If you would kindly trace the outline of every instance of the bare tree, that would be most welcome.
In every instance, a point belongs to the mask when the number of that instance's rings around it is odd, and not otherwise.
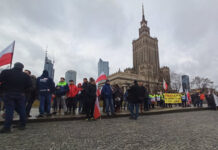
[[[213,88],[213,83],[209,78],[205,78],[197,76],[191,81],[191,88],[194,89],[199,89],[204,90],[208,88]]]
[[[180,89],[182,85],[181,80],[181,75],[174,72],[171,72],[170,79],[171,77],[171,86],[172,90],[174,90],[178,92],[179,92]]]

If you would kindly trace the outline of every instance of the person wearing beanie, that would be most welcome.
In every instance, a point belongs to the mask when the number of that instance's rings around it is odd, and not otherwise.
[[[4,126],[0,131],[0,133],[7,133],[11,132],[11,126],[13,118],[13,114],[15,109],[19,113],[20,119],[20,124],[16,127],[21,130],[24,130],[26,125],[26,119],[25,100],[25,91],[30,88],[32,83],[30,77],[26,74],[23,71],[24,66],[21,62],[17,62],[12,69],[3,70],[0,75],[0,82],[2,86],[4,93],[5,93],[4,98],[5,109],[6,109]]]
[[[40,117],[44,117],[44,114],[46,111],[47,115],[47,116],[51,116],[50,112],[51,106],[51,96],[54,91],[55,87],[54,81],[49,76],[48,71],[44,70],[42,75],[41,76],[37,78],[36,85],[37,90],[39,94],[38,96],[39,96],[40,105],[39,108],[39,113],[41,113],[37,116]]]

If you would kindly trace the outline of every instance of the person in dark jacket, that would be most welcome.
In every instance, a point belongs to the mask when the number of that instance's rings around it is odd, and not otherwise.
[[[136,121],[139,115],[139,103],[141,103],[140,98],[139,100],[139,91],[142,91],[138,89],[140,88],[139,87],[137,81],[134,81],[134,85],[130,87],[130,89],[128,91],[128,98],[130,111],[131,115],[130,119],[135,119]],[[141,95],[140,95],[141,97],[145,97]],[[135,108],[135,112],[134,114],[134,110]]]
[[[25,94],[26,96],[26,113],[27,117],[32,117],[30,114],[31,109],[34,102],[36,98],[37,93],[36,90],[36,77],[33,75],[31,75],[31,71],[27,70],[23,71],[28,75],[29,75],[31,79],[32,85]]]
[[[82,107],[82,112],[80,113],[85,114],[86,114],[87,111],[86,110],[88,106],[87,107],[88,103],[87,105],[88,95],[87,96],[88,88],[88,82],[87,78],[84,78],[83,81],[81,93],[81,97]]]
[[[31,87],[31,80],[29,76],[23,72],[24,65],[21,63],[18,62],[14,64],[14,68],[9,70],[4,70],[0,75],[0,82],[3,87],[4,93],[5,91],[4,99],[5,109],[6,109],[4,126],[0,131],[0,133],[7,133],[11,132],[11,124],[13,119],[13,115],[15,108],[18,113],[20,117],[20,123],[17,127],[21,130],[24,130],[26,125],[26,120],[25,101],[25,91],[29,88]]]
[[[95,81],[93,78],[90,78],[90,79],[87,89],[87,94],[88,98],[86,104],[87,102],[87,111],[86,109],[87,120],[92,120],[94,119],[93,114],[94,116],[94,110],[96,98],[96,93],[97,89]]]
[[[119,112],[122,107],[123,97],[123,92],[121,88],[120,89],[119,85],[116,84],[114,87],[113,94],[113,96],[115,104],[115,112]]]
[[[67,110],[66,99],[66,95],[69,90],[69,88],[67,82],[66,83],[65,78],[61,77],[59,82],[56,87],[56,92],[55,92],[57,104],[57,106],[59,109],[59,113],[61,113],[61,109],[63,106],[64,114],[67,115]]]
[[[110,81],[108,79],[102,89],[101,94],[105,101],[106,105],[106,110],[107,116],[110,116],[110,111],[112,116],[113,114],[114,116],[114,106],[112,96],[113,96],[112,89],[110,85]]]
[[[39,94],[39,98],[40,102],[39,110],[40,114],[39,113],[38,117],[44,117],[45,110],[47,114],[47,116],[51,116],[50,112],[51,104],[51,95],[54,91],[55,87],[54,81],[49,77],[48,72],[47,70],[44,70],[42,75],[41,76],[37,78],[37,83],[36,81],[37,85],[37,90]],[[45,108],[46,106],[46,109]]]

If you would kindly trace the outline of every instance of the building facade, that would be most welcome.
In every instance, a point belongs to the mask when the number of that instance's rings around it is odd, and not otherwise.
[[[53,79],[54,79],[54,71],[55,73],[54,66],[54,62],[51,62],[53,61],[49,59],[47,55],[47,51],[46,54],[45,59],[44,70],[47,70],[49,74],[49,77]]]
[[[147,21],[145,19],[144,13],[144,9],[142,6],[142,18],[141,25],[139,29],[139,35],[138,39],[132,41],[133,49],[133,68],[128,68],[123,71],[122,73],[119,69],[119,71],[109,76],[109,80],[110,80],[112,85],[117,84],[123,87],[124,91],[131,85],[132,85],[134,80],[141,81],[142,81],[151,93],[155,93],[155,92],[163,90],[163,79],[165,79],[168,83],[169,86],[170,84],[170,69],[167,67],[160,68],[159,57],[158,43],[158,39],[151,36],[150,33],[150,29],[147,25]]]
[[[76,85],[76,80],[77,72],[73,70],[68,70],[65,74],[65,79],[68,84],[69,82],[69,80],[73,80]]]
[[[186,92],[187,90],[190,91],[190,87],[189,76],[187,75],[182,75],[182,84],[183,92]]]
[[[107,76],[109,76],[109,62],[108,61],[104,61],[101,59],[99,59],[98,66],[98,76],[102,75],[100,74],[103,73]]]

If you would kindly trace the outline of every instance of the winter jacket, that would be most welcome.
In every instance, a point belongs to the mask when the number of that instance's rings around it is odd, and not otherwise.
[[[101,93],[102,97],[107,98],[112,98],[112,89],[109,83],[108,85],[107,82],[103,87]]]
[[[131,86],[129,90],[128,91],[128,97],[127,98],[129,103],[131,103],[135,104],[140,103],[140,100],[139,100],[137,92],[138,92],[138,85],[136,84],[132,86]]]
[[[41,76],[37,78],[36,85],[37,90],[40,95],[45,95],[53,93],[55,88],[55,84],[53,80],[48,76],[48,72],[46,71],[45,70]]]
[[[200,100],[204,101],[205,99],[205,95],[204,94],[200,94]]]
[[[7,93],[8,92],[12,92],[25,93],[27,89],[31,87],[32,85],[32,84],[31,80],[29,76],[23,72],[22,73],[22,69],[16,68],[12,68],[14,69],[7,70],[3,70],[0,75],[0,81],[2,90]]]
[[[73,98],[76,97],[77,93],[78,95],[79,90],[76,85],[69,85],[69,90],[67,94],[67,97]]]
[[[87,94],[89,98],[89,99],[93,99],[96,98],[97,95],[96,94],[97,89],[96,85],[90,84],[88,84],[87,93]]]
[[[55,91],[56,95],[57,96],[62,96],[66,95],[69,90],[68,84],[65,82],[59,82],[56,87],[56,93]]]
[[[145,100],[146,96],[146,90],[144,86],[138,86],[137,90],[138,88],[137,92],[137,96],[139,100],[139,102],[143,102]]]

